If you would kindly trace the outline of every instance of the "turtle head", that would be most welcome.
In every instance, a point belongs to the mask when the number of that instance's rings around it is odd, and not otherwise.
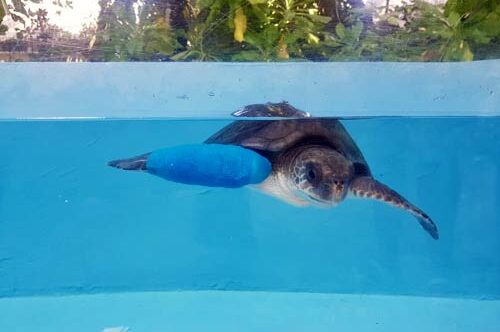
[[[345,197],[348,191],[349,186],[354,173],[354,168],[352,162],[347,159],[341,154],[331,148],[320,146],[302,147],[302,149],[293,159],[291,170],[291,175],[293,180],[292,184],[302,195],[309,200],[322,205],[335,205],[341,202]]]

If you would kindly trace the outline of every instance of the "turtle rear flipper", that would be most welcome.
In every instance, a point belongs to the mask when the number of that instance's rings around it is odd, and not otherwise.
[[[147,170],[146,164],[148,159],[149,153],[135,157],[126,159],[116,160],[115,160],[108,162],[108,166],[125,170],[140,170],[144,171]]]
[[[284,100],[283,102],[277,103],[256,104],[248,105],[232,113],[233,116],[238,117],[271,117],[294,118],[303,118],[310,117],[309,113],[302,111],[294,107]]]
[[[409,202],[403,197],[387,186],[368,176],[354,178],[350,186],[350,191],[355,197],[373,199],[387,203],[393,206],[407,211],[416,217],[420,224],[431,236],[433,238],[437,240],[439,236],[437,227],[427,214]]]

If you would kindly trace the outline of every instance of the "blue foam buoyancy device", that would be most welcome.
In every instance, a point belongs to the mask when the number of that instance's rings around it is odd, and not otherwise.
[[[217,187],[237,188],[250,184],[256,184],[264,181],[271,171],[271,164],[267,159],[254,151],[239,146],[216,144],[195,144],[193,145],[184,145],[153,151],[148,157],[146,165],[147,172],[171,181],[189,184]]]

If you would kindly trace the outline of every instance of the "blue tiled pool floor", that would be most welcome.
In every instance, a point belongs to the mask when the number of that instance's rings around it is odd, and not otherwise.
[[[0,298],[0,331],[17,332],[43,331],[86,332],[104,332],[217,331],[305,331],[309,332],[332,331],[382,331],[386,332],[399,331],[474,331],[491,332],[500,330],[500,301],[479,301],[475,300],[371,295],[349,295],[294,293],[204,291],[200,292],[152,292],[46,297]]]

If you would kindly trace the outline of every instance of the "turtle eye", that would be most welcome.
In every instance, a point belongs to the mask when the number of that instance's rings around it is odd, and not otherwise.
[[[317,182],[318,180],[318,175],[319,175],[317,171],[314,167],[313,165],[308,165],[306,168],[306,178],[308,182],[313,183]]]
[[[310,169],[307,174],[307,179],[311,181],[315,179],[316,178],[316,174],[314,170],[312,169]]]

